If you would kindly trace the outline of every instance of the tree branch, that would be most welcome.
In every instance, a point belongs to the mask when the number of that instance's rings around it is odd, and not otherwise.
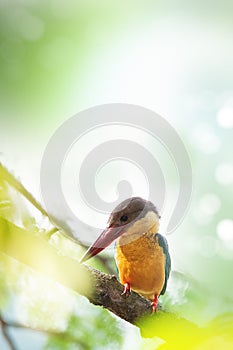
[[[150,302],[133,291],[129,297],[122,296],[123,286],[120,284],[115,276],[106,274],[86,265],[80,265],[78,261],[63,255],[52,246],[45,239],[15,225],[5,219],[0,217],[0,251],[5,254],[28,266],[68,288],[88,298],[91,303],[104,307],[126,321],[136,325],[140,328],[143,335],[147,337],[152,337],[156,336],[167,340],[168,336],[166,333],[167,324],[170,324],[172,328],[181,330],[176,335],[181,343],[184,338],[183,329],[189,338],[192,334],[199,334],[199,328],[194,324],[167,311],[160,308],[158,313],[151,315],[151,309]],[[140,320],[145,315],[150,315],[144,319],[149,320],[150,326]],[[170,340],[172,343],[174,337]]]
[[[5,219],[0,217],[0,251],[23,263],[46,276],[47,276],[78,293],[87,297],[94,305],[101,305],[127,321],[132,323],[135,319],[144,314],[150,312],[150,302],[133,292],[128,298],[121,296],[124,287],[120,284],[115,276],[106,274],[90,267],[86,265],[80,265],[78,261],[64,256],[45,240],[13,224]]]
[[[92,268],[88,266],[83,266],[88,272],[93,287],[90,294],[87,290],[83,295],[87,297],[91,303],[101,306],[107,309],[126,321],[133,323],[139,318],[147,314],[151,314],[151,305],[150,301],[142,297],[138,294],[132,291],[128,297],[121,295],[123,291],[124,287],[120,283],[114,275],[108,275],[104,273]]]

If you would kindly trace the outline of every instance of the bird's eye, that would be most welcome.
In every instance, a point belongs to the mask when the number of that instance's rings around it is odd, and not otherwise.
[[[127,215],[123,215],[120,217],[120,221],[125,222],[128,220],[128,216]]]

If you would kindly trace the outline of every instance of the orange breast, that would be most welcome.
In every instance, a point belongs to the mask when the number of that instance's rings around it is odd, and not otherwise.
[[[155,294],[159,295],[163,287],[165,279],[165,257],[162,249],[152,235],[144,235],[139,238],[129,243],[122,245],[121,239],[117,242],[116,251],[116,262],[119,272],[120,283],[125,284],[126,282],[130,283],[131,289],[139,293],[148,299],[153,300]]]

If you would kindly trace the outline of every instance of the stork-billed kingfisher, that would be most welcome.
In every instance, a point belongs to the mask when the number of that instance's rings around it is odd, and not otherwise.
[[[132,197],[122,202],[115,208],[111,214],[106,228],[89,248],[80,261],[83,262],[96,255],[109,245],[116,239],[116,251],[115,258],[119,273],[120,282],[124,285],[124,290],[122,294],[127,295],[131,289],[151,301],[153,312],[157,310],[158,301],[158,297],[164,294],[166,290],[168,277],[169,277],[171,266],[171,262],[166,239],[158,233],[160,217],[156,208],[152,202],[143,199],[139,197]]]

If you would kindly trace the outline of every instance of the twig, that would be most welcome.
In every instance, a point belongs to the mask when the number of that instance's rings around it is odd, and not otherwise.
[[[48,215],[44,208],[42,206],[32,195],[21,183],[21,182],[14,177],[8,170],[6,167],[4,167],[0,162],[0,174],[1,172],[4,178],[9,184],[23,195],[31,204],[41,212],[41,214],[48,217]]]
[[[18,323],[19,322],[9,321],[11,322],[4,320],[0,315],[0,322],[2,326],[3,332],[8,342],[10,341],[11,344],[9,344],[11,349],[13,350],[17,350],[16,346],[13,343],[10,337],[7,332],[7,328],[15,328],[25,330],[30,330],[35,332],[40,333],[46,334],[51,337],[58,337],[63,338],[61,339],[67,338],[67,340],[74,342],[77,344],[81,345],[83,349],[86,349],[86,345],[78,338],[66,332],[57,330],[52,330],[36,327],[34,327]]]
[[[8,344],[9,348],[12,350],[17,350],[17,348],[8,332],[7,327],[8,329],[8,324],[1,318],[0,317],[0,322],[2,330],[2,333],[5,339]]]

